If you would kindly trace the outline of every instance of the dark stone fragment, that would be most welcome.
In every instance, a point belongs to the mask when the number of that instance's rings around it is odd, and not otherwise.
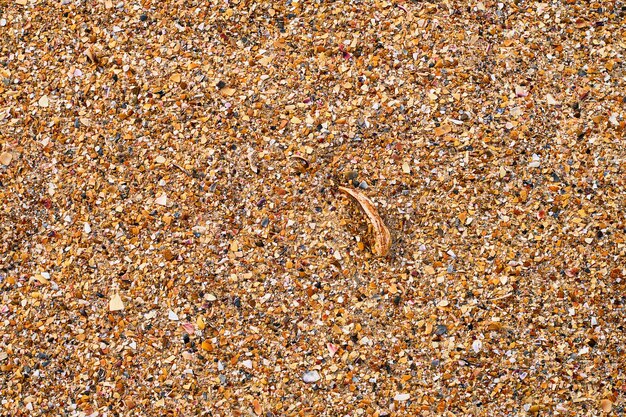
[[[434,334],[437,335],[444,335],[448,333],[448,329],[446,325],[437,325],[435,328]]]

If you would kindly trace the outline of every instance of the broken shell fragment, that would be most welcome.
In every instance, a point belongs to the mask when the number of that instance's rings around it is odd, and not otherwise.
[[[359,191],[340,186],[337,189],[351,197],[358,202],[362,210],[366,215],[373,228],[374,236],[373,253],[378,256],[384,256],[388,254],[392,243],[390,233],[376,209],[373,203],[369,198]]]

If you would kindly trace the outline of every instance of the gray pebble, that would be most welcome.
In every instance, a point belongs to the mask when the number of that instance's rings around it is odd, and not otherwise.
[[[321,378],[318,372],[316,371],[309,371],[304,373],[302,378],[304,382],[309,383],[314,383],[320,380]]]

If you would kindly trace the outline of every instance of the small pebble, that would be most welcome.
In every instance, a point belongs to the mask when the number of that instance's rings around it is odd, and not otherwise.
[[[437,335],[444,335],[448,333],[448,329],[446,325],[437,325],[435,328],[435,332],[433,332]]]
[[[472,349],[473,349],[475,353],[479,353],[482,349],[483,343],[482,345],[482,341],[478,340],[475,340],[472,344]]]
[[[12,154],[8,152],[2,152],[4,153],[0,154],[0,164],[5,165],[9,165],[11,162],[13,158]]]
[[[318,372],[316,371],[309,371],[304,373],[302,378],[304,382],[309,383],[314,383],[320,380],[321,378]]]
[[[541,163],[540,158],[537,154],[534,154],[533,153],[531,162],[527,165],[530,167],[535,168],[540,167]]]
[[[410,398],[410,394],[408,393],[399,393],[394,396],[394,400],[397,401],[401,402],[406,401]]]

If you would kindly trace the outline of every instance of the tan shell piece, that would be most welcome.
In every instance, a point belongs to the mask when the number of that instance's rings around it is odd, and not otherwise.
[[[390,233],[376,209],[372,201],[362,193],[356,190],[340,186],[337,188],[343,193],[348,195],[358,202],[362,210],[366,215],[373,228],[374,238],[373,251],[376,256],[384,256],[388,254],[392,243]]]

